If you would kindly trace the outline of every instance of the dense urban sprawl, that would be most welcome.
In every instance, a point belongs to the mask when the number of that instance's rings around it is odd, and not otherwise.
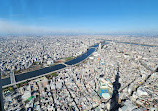
[[[52,38],[54,37],[40,38],[25,38],[17,39],[11,38],[3,40],[1,49],[2,55],[1,69],[5,72],[15,70],[17,65],[21,71],[23,65],[30,64],[26,68],[30,67],[35,62],[39,61],[43,64],[48,64],[49,59],[54,62],[62,58],[70,57],[71,56],[76,57],[87,51],[88,47],[93,45],[99,42],[99,46],[97,47],[95,52],[82,62],[76,65],[68,66],[65,68],[47,75],[42,76],[38,78],[20,83],[3,89],[4,107],[6,111],[15,111],[13,110],[22,111],[60,111],[60,110],[67,111],[102,111],[109,110],[113,111],[117,110],[122,111],[158,111],[158,48],[155,43],[158,43],[158,38],[150,38],[154,40],[154,42],[150,44],[148,38],[128,37],[100,36],[94,35],[90,37],[84,36]],[[129,44],[130,41],[136,44]],[[104,39],[107,44],[104,44]]]

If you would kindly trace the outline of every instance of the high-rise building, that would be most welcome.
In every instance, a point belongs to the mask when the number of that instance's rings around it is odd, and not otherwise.
[[[99,43],[99,47],[98,48],[100,53],[101,51],[101,43]]]
[[[3,98],[2,93],[0,93],[0,110],[3,111],[4,111],[4,109]],[[2,86],[1,81],[2,83],[1,78],[1,68],[0,71],[0,92],[3,92],[2,91]]]

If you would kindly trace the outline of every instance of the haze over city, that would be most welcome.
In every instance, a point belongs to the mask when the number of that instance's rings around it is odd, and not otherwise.
[[[1,111],[158,111],[158,26],[158,0],[0,0],[0,86],[0,105]]]
[[[152,33],[157,34],[158,24],[157,20],[158,18],[158,0],[65,0],[8,0],[1,0],[0,3],[1,4],[0,9],[0,33],[42,33],[55,32],[82,33]]]

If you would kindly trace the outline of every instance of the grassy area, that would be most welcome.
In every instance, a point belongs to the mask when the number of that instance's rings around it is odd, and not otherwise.
[[[20,73],[20,70],[16,70],[15,72],[14,70],[14,74]]]
[[[7,87],[3,89],[3,92],[7,92],[8,91],[12,92],[13,91],[13,87],[11,86],[9,87]]]
[[[44,76],[48,79],[53,79],[51,78],[55,77],[59,75],[55,72],[51,74]]]
[[[65,58],[66,61],[69,61],[75,58],[72,56]]]
[[[79,66],[80,64],[78,64],[74,66],[80,67]]]
[[[88,61],[89,60],[84,60],[83,63],[87,63]]]
[[[10,74],[6,75],[1,75],[1,79],[3,79],[9,77],[8,75]]]
[[[35,62],[31,65],[36,65],[40,63],[37,61]]]

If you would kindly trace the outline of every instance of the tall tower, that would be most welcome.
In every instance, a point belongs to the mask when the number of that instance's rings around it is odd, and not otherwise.
[[[0,110],[3,111],[4,111],[4,105],[3,100],[2,89],[2,85],[1,81],[2,83],[1,76],[1,68],[0,71],[0,93],[1,91],[0,96]]]
[[[10,74],[10,78],[11,84],[16,83],[14,72],[15,71],[11,71]]]
[[[99,45],[98,50],[100,54],[101,51],[101,43],[99,43]]]

